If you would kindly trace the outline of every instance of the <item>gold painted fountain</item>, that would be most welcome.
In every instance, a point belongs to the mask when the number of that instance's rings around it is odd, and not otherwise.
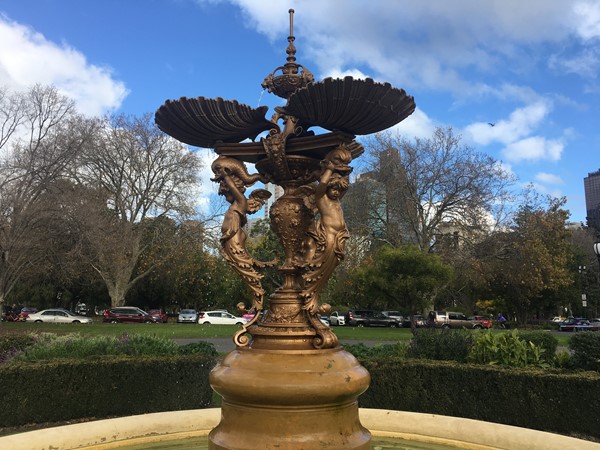
[[[371,377],[352,355],[342,349],[334,332],[319,320],[319,315],[328,313],[330,307],[319,302],[319,294],[344,256],[344,244],[349,237],[340,201],[349,186],[350,162],[362,154],[363,148],[354,137],[380,131],[399,123],[414,111],[415,101],[402,90],[367,79],[327,79],[317,82],[306,68],[296,62],[293,29],[293,10],[290,10],[290,32],[286,63],[266,77],[261,86],[288,102],[277,108],[269,121],[265,117],[268,107],[253,108],[235,101],[200,97],[166,101],[156,112],[155,120],[159,128],[178,140],[193,146],[212,148],[218,156],[212,164],[215,182],[230,205],[224,216],[221,240],[223,256],[245,281],[254,296],[250,310],[255,316],[233,337],[236,347],[210,374],[212,388],[222,396],[221,421],[209,434],[209,449],[303,449],[370,449],[370,432],[361,425],[358,414],[358,398],[368,387]],[[248,196],[245,191],[259,182],[276,184],[284,189],[270,209],[271,226],[281,242],[285,255],[284,261],[261,262],[251,257],[245,245],[247,216],[258,211],[272,193],[256,187]],[[265,305],[261,270],[274,265],[282,275],[282,286],[268,296],[268,309]],[[317,126],[328,131],[320,135],[308,130]],[[249,173],[245,163],[253,163],[258,173]]]

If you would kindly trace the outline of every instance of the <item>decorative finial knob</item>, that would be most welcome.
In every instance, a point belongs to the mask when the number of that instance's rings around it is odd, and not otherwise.
[[[270,74],[266,77],[261,86],[276,95],[283,98],[288,99],[291,94],[298,89],[304,87],[310,82],[314,82],[314,76],[304,66],[297,64],[295,55],[296,51],[294,44],[295,38],[293,34],[293,21],[294,9],[289,9],[290,19],[290,33],[288,37],[288,46],[286,50],[287,56],[285,64],[277,68]],[[281,69],[282,74],[277,76],[274,73]],[[298,71],[302,68],[302,72]]]

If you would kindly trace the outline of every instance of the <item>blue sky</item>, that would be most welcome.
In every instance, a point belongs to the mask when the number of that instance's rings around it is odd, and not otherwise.
[[[282,104],[279,98],[262,91],[260,84],[266,75],[285,62],[289,23],[288,8],[295,8],[294,25],[298,61],[319,78],[349,75],[389,82],[414,96],[418,110],[396,128],[406,136],[429,137],[435,126],[451,126],[463,137],[463,142],[495,157],[517,176],[520,184],[533,183],[540,192],[567,197],[572,221],[585,221],[584,176],[600,167],[600,0],[442,0],[418,1],[382,0],[101,0],[0,0],[0,85],[17,91],[35,83],[53,84],[77,102],[80,110],[91,115],[112,112],[132,114],[152,113],[167,99],[202,96],[235,99],[250,106]],[[202,154],[210,160],[210,151]]]

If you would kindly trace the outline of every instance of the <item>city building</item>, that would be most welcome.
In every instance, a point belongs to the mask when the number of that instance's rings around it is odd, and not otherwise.
[[[584,178],[584,187],[586,204],[587,218],[587,225],[600,230],[600,169],[597,171],[589,173],[587,177]]]

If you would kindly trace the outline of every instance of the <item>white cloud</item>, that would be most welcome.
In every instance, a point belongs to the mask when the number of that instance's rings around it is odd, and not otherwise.
[[[535,180],[538,182],[545,184],[557,185],[561,185],[565,183],[564,182],[559,176],[552,174],[544,172],[540,172],[535,175]]]
[[[342,70],[338,68],[333,68],[327,73],[323,74],[324,79],[328,77],[335,78],[343,78],[347,76],[351,76],[355,79],[361,79],[372,78],[361,71],[357,69]]]
[[[558,161],[564,148],[564,143],[559,140],[549,140],[543,137],[537,136],[533,136],[511,143],[504,148],[502,152],[506,159],[513,162],[547,160]]]
[[[82,53],[64,44],[58,45],[49,41],[42,35],[27,27],[0,16],[0,84],[16,91],[25,90],[35,84],[54,85],[60,93],[74,100],[80,112],[90,115],[100,115],[118,108],[128,93],[126,87],[122,82],[114,80],[109,68],[90,64]]]
[[[552,109],[552,102],[541,100],[521,108],[518,108],[511,113],[508,119],[490,123],[477,122],[466,127],[464,132],[476,143],[482,145],[488,145],[493,142],[499,142],[506,145],[514,143],[527,136],[538,127],[541,122],[548,116]]]
[[[600,2],[596,1],[585,1],[576,4],[573,9],[574,13],[577,18],[576,23],[578,33],[584,40],[588,40],[600,37]]]
[[[409,139],[414,138],[431,138],[435,129],[436,125],[421,109],[416,108],[414,112],[407,118],[390,129],[395,133],[399,133],[404,137]]]
[[[488,1],[460,0],[449,2],[436,2],[433,14],[429,2],[399,2],[395,0],[380,0],[373,6],[361,0],[328,1],[298,0],[272,3],[253,0],[228,0],[242,9],[247,24],[274,40],[280,40],[289,33],[287,21],[289,7],[295,8],[294,29],[300,54],[308,54],[319,67],[308,67],[315,75],[357,70],[374,73],[371,77],[409,88],[422,87],[451,92],[458,97],[480,93],[485,87],[473,81],[473,73],[495,75],[499,66],[521,71],[534,67],[537,62],[545,63],[545,59],[536,62],[537,52],[533,46],[558,43],[574,35],[588,39],[599,32],[598,2],[574,0],[551,1],[543,0],[518,0]]]
[[[600,54],[596,48],[589,49],[585,49],[582,51],[571,56],[559,55],[552,55],[549,59],[548,64],[551,69],[565,73],[570,73],[579,75],[584,78],[592,79],[596,77],[600,68]]]

